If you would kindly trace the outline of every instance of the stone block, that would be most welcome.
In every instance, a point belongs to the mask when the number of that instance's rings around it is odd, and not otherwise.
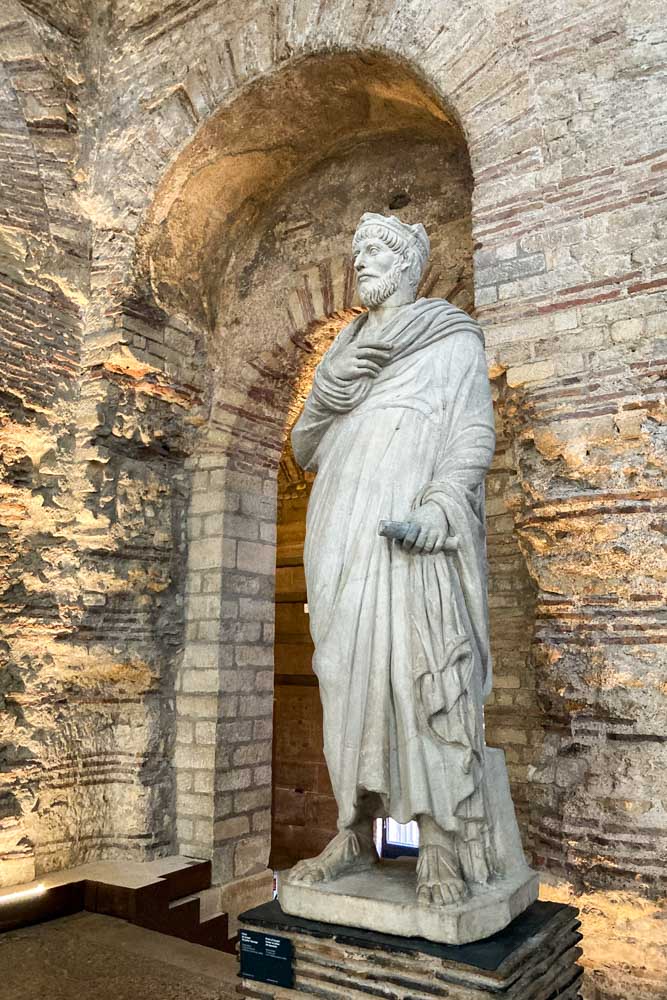
[[[257,517],[234,514],[227,514],[225,521],[225,532],[234,538],[253,541],[259,537],[259,522]]]
[[[218,513],[207,513],[206,516],[200,519],[201,527],[200,535],[206,538],[213,538],[223,536],[226,524],[226,515],[222,512]]]
[[[269,852],[269,838],[267,834],[262,834],[241,839],[236,845],[234,853],[234,871],[237,878],[261,871],[266,868]]]
[[[186,609],[186,617],[190,620],[205,620],[210,619],[217,620],[220,618],[221,606],[221,601],[218,594],[189,594]]]
[[[261,627],[260,623],[253,621],[229,621],[222,623],[221,630],[221,641],[235,644],[252,643],[258,641],[261,636]]]
[[[238,692],[251,691],[255,689],[255,681],[253,672],[238,669],[234,670],[224,670],[219,673],[219,686],[221,692]]]
[[[273,523],[276,515],[276,507],[275,498],[253,493],[243,493],[240,498],[241,511],[245,514]]]
[[[275,522],[268,522],[260,524],[260,540],[271,543],[275,545],[277,538],[277,528]]]
[[[202,770],[193,772],[193,790],[197,793],[212,794],[214,791],[214,775],[212,771],[206,771]]]
[[[183,745],[177,745],[175,749],[174,758],[174,763],[177,769],[182,768],[187,770],[212,769],[215,763],[215,748],[211,747],[199,747],[195,744],[187,746]]]
[[[271,716],[273,709],[273,699],[271,695],[244,695],[240,697],[239,708],[240,715],[243,717],[252,717],[259,718],[265,716]]]
[[[206,621],[198,621],[196,624],[196,637],[197,641],[208,642],[212,642],[219,638],[220,628],[220,624],[219,620],[208,620]]]
[[[179,842],[191,840],[194,838],[194,823],[192,819],[182,817],[178,817],[176,823],[176,831]]]
[[[494,303],[498,300],[498,291],[496,286],[492,285],[487,285],[482,287],[476,288],[475,293],[475,303],[477,307],[482,307]]]
[[[236,749],[233,754],[233,762],[235,766],[242,766],[262,763],[271,760],[272,747],[270,742],[264,743],[253,743]]]
[[[201,844],[206,844],[211,842],[213,838],[213,822],[211,818],[207,817],[200,817],[195,819],[194,828],[195,833],[194,836],[196,841]]]
[[[238,541],[237,564],[238,568],[245,571],[274,576],[275,568],[275,545],[268,543],[260,543],[245,541]]]
[[[263,480],[259,477],[227,469],[223,468],[212,470],[210,474],[211,480],[211,485],[217,488],[223,487],[226,490],[230,490],[235,493],[239,494],[248,493],[262,495],[262,490]]]
[[[273,733],[273,725],[271,719],[261,719],[253,721],[253,738],[256,740],[271,740]]]
[[[219,675],[217,670],[195,669],[183,669],[181,676],[181,683],[182,691],[186,693],[193,692],[206,693],[217,692],[219,685]]]
[[[515,387],[528,383],[545,381],[553,376],[555,372],[555,365],[553,360],[541,361],[517,366],[509,369],[506,375],[508,386]]]
[[[200,773],[198,772],[193,772],[181,769],[177,769],[175,775],[175,785],[178,792],[189,792],[194,790],[194,773]]]
[[[210,812],[211,806],[211,801],[209,796],[201,794],[178,792],[176,800],[177,811],[180,816],[202,816]]]
[[[233,538],[224,537],[222,544],[222,567],[226,569],[232,569],[236,567],[237,561],[237,543]]]
[[[247,788],[252,784],[252,770],[248,768],[238,768],[236,769],[230,769],[216,773],[215,786],[217,791],[232,791]]]
[[[246,645],[235,646],[235,656],[236,662],[239,666],[272,667],[274,656],[273,648],[270,644]]]
[[[218,567],[222,564],[222,539],[198,539],[190,542],[188,549],[188,566],[195,571],[201,571]]]
[[[544,253],[535,253],[509,260],[498,260],[497,264],[477,269],[475,273],[475,285],[481,288],[488,285],[496,285],[544,273],[547,268]]]
[[[272,820],[271,809],[266,809],[257,812],[252,815],[251,828],[253,832],[263,832],[270,831]]]
[[[194,734],[194,728],[192,723],[187,721],[179,720],[176,729],[176,742],[182,744],[189,744],[193,742]]]
[[[218,699],[209,695],[184,694],[178,693],[176,699],[176,710],[179,716],[200,719],[206,718],[213,719],[217,718],[218,710]]]
[[[220,504],[220,494],[216,491],[208,489],[194,492],[193,491],[190,504],[190,511],[192,515],[202,515],[219,510]]]
[[[256,786],[262,786],[271,783],[272,768],[272,764],[268,764],[253,768],[253,784]]]
[[[258,671],[255,675],[255,687],[257,691],[273,691],[274,683],[274,673],[271,669],[266,671]]]
[[[253,724],[251,720],[235,720],[231,722],[220,723],[218,730],[221,743],[231,744],[248,741],[252,738]]]
[[[643,319],[637,318],[617,321],[611,325],[611,338],[614,343],[626,343],[638,340],[643,336],[644,332],[645,323]]]
[[[252,788],[246,791],[242,791],[234,793],[234,808],[239,812],[250,812],[254,810],[265,808],[271,805],[272,793],[271,785],[260,788]]]
[[[250,831],[250,825],[248,816],[242,815],[219,821],[214,824],[214,835],[216,842],[232,839],[237,839]]]
[[[216,723],[211,721],[196,722],[194,729],[195,731],[195,742],[200,745],[205,744],[215,744],[216,740]]]
[[[273,621],[275,614],[275,606],[273,601],[268,601],[241,597],[239,603],[241,621]]]

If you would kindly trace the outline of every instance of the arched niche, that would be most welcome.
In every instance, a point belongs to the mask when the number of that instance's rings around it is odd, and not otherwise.
[[[153,300],[167,313],[177,313],[206,331],[207,401],[191,466],[185,652],[177,677],[175,770],[178,849],[183,853],[213,857],[217,877],[224,882],[261,874],[268,862],[272,813],[272,719],[274,704],[274,601],[278,472],[289,430],[309,389],[315,365],[339,329],[358,312],[349,250],[352,233],[362,211],[395,212],[408,222],[423,221],[432,239],[432,256],[421,294],[445,297],[470,310],[473,306],[471,203],[473,182],[467,145],[451,109],[405,63],[374,53],[310,56],[251,85],[207,121],[164,178],[138,240],[140,272]]]
[[[160,182],[138,239],[139,266],[160,306],[206,322],[212,329],[220,319],[220,285],[248,232],[258,225],[267,205],[287,183],[310,172],[313,165],[369,137],[410,136],[465,145],[454,114],[406,64],[388,56],[368,53],[363,55],[341,54],[307,56],[242,88],[233,99],[206,120]]]
[[[402,63],[375,54],[309,57],[250,86],[231,103],[211,117],[164,178],[142,231],[138,247],[141,272],[157,305],[208,329],[209,410],[192,464],[185,653],[177,682],[176,815],[180,851],[212,856],[223,882],[260,871],[268,861],[271,796],[271,740],[276,500],[277,468],[288,430],[309,387],[314,366],[336,332],[357,310],[349,258],[350,238],[359,215],[366,210],[397,212],[407,220],[424,220],[433,238],[433,262],[425,281],[425,292],[460,297],[461,305],[472,305],[471,174],[465,142],[450,110]]]

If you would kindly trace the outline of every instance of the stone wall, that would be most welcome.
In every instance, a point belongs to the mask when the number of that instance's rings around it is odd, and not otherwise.
[[[100,263],[100,246],[116,243],[113,228],[102,231],[99,215],[82,209],[90,152],[90,54],[81,43],[91,25],[67,4],[46,18],[43,4],[35,16],[12,2],[2,14],[2,128],[0,250],[2,365],[0,394],[3,479],[1,506],[3,566],[0,588],[3,637],[0,679],[3,787],[0,798],[0,884],[14,884],[45,871],[104,856],[140,857],[174,849],[173,715],[174,659],[183,642],[184,462],[189,446],[181,415],[191,413],[198,400],[194,377],[180,388],[169,381],[164,343],[184,336],[182,324],[115,292],[113,268]],[[138,352],[153,342],[153,358]]]
[[[488,723],[508,752],[526,841],[544,869],[548,890],[583,906],[589,999],[636,1000],[659,997],[666,978],[660,915],[667,823],[662,762],[666,703],[658,617],[664,585],[659,517],[664,475],[658,385],[665,298],[665,134],[658,110],[664,92],[661,11],[646,0],[558,3],[466,0],[447,14],[421,0],[229,2],[128,0],[94,7],[91,23],[76,4],[10,2],[2,13],[3,131],[0,304],[4,336],[2,399],[4,565],[3,770],[9,776],[0,811],[2,876],[8,883],[85,855],[187,849],[212,854],[221,879],[258,870],[268,861],[276,476],[285,438],[320,352],[354,305],[343,242],[322,243],[332,219],[301,215],[294,230],[275,214],[288,192],[329,175],[341,155],[358,168],[372,165],[374,144],[392,137],[449,147],[454,163],[471,165],[475,305],[485,333],[503,435],[489,486],[489,533],[499,679]],[[354,206],[345,187],[335,204],[342,231]],[[456,272],[440,267],[441,293],[456,294]],[[383,182],[381,206],[403,189]]]

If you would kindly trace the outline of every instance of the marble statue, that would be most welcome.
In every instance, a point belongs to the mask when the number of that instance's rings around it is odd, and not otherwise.
[[[445,300],[415,297],[431,249],[425,227],[370,213],[363,215],[352,242],[359,298],[367,310],[340,333],[317,369],[312,390],[291,436],[298,464],[317,473],[309,503],[304,557],[314,660],[323,705],[325,754],[338,808],[338,833],[319,856],[299,863],[281,878],[280,902],[288,913],[459,943],[497,931],[535,899],[538,881],[523,859],[502,752],[485,747],[483,703],[491,688],[483,483],[495,449],[494,419],[482,333],[475,320]],[[372,833],[373,819],[389,816],[401,823],[417,820],[420,845],[416,867],[378,861]],[[402,907],[401,926],[396,926],[398,904]]]

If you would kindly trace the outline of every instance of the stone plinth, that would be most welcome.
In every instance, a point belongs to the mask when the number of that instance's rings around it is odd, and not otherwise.
[[[576,962],[581,954],[578,911],[571,906],[537,901],[500,933],[472,944],[456,946],[439,944],[420,938],[408,938],[307,920],[284,914],[276,900],[240,915],[242,926],[287,937],[293,942],[295,988],[290,990],[242,978],[238,989],[240,996],[257,1000],[284,1000],[298,993],[350,1000],[381,996],[386,1000],[423,1000],[446,997],[454,1000],[564,1000],[578,1000],[582,971]]]
[[[423,937],[435,942],[461,945],[485,938],[500,931],[537,899],[539,888],[539,876],[525,865],[511,872],[507,877],[494,879],[488,886],[472,886],[470,895],[459,904],[446,906],[420,905],[417,901],[415,861],[410,858],[379,862],[370,870],[341,877],[333,881],[307,885],[281,878],[279,893],[281,907],[287,913],[338,924],[409,937]]]

